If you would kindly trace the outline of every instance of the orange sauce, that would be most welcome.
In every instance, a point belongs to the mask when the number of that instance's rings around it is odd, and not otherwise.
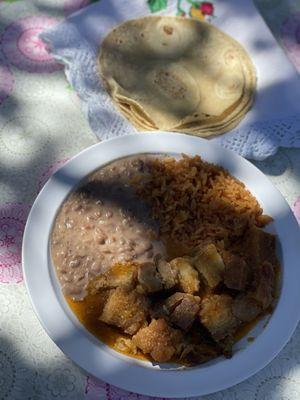
[[[67,296],[65,297],[68,304],[78,319],[90,333],[91,333],[101,341],[113,349],[128,356],[140,359],[151,361],[151,357],[146,356],[141,352],[133,353],[133,351],[120,349],[117,342],[121,339],[129,339],[130,337],[117,328],[109,326],[98,319],[102,311],[106,299],[105,290],[101,293],[94,293],[91,289],[93,281],[92,283],[91,281],[89,293],[82,301],[74,301],[71,297]],[[247,335],[258,322],[261,319],[266,315],[272,313],[273,309],[269,308],[264,314],[249,322],[245,323],[238,329],[234,335],[234,342],[237,342]],[[171,258],[183,256],[188,253],[187,248],[183,246],[172,245],[172,243],[168,243],[168,253]],[[275,286],[274,291],[275,295],[275,299],[279,297],[280,289],[280,267],[276,265],[275,272]],[[125,268],[128,268],[128,265],[116,264],[109,273],[112,278],[112,275],[119,276],[125,273]],[[252,343],[256,338],[250,337],[247,340]],[[179,363],[181,361],[175,360],[173,361]],[[268,324],[266,323],[264,327]]]
[[[235,332],[234,337],[234,342],[237,342],[246,336],[258,322],[263,316],[260,316],[249,322],[245,323]]]
[[[101,305],[104,303],[104,298],[103,293],[99,293],[95,294],[89,294],[81,301],[74,301],[71,297],[66,296],[67,303],[78,319],[90,333],[114,350],[121,353],[134,358],[152,361],[151,358],[138,351],[136,354],[129,350],[120,349],[117,342],[122,338],[127,339],[131,337],[125,334],[118,329],[110,326],[102,322],[98,319],[102,309]],[[237,342],[247,335],[262,317],[262,315],[252,321],[244,324],[237,331],[234,336],[234,342]],[[251,338],[251,342],[255,339]],[[173,360],[178,363],[178,361]]]
[[[67,296],[65,297],[69,306],[79,320],[87,330],[104,343],[113,349],[126,355],[140,359],[148,359],[140,352],[134,354],[133,352],[122,350],[117,345],[120,338],[130,338],[130,336],[125,334],[116,328],[110,326],[98,320],[104,301],[104,297],[103,293],[98,293],[96,294],[89,294],[81,301],[74,301],[71,297]]]
[[[71,309],[87,330],[104,343],[115,350],[124,354],[141,359],[146,359],[143,353],[137,352],[136,354],[131,351],[121,350],[118,344],[122,338],[125,339],[129,339],[130,337],[117,328],[106,324],[100,321],[99,317],[103,309],[107,296],[107,291],[103,290],[100,292],[95,289],[94,284],[97,283],[97,277],[89,283],[88,294],[82,301],[74,301],[71,297],[67,296],[66,297],[67,302]],[[128,274],[128,268],[133,268],[135,264],[117,263],[104,275],[109,279],[122,279],[122,276]]]
[[[109,278],[113,279],[114,278],[118,278],[122,279],[123,276],[127,276],[129,267],[131,269],[137,265],[138,264],[131,263],[133,264],[127,263],[116,263],[107,271],[105,275]]]
[[[264,313],[260,315],[252,321],[245,323],[238,329],[234,335],[234,341],[236,342],[240,340],[248,334],[254,327],[258,322],[266,316],[272,314],[273,310],[274,312],[274,307],[271,305]],[[280,293],[281,281],[281,271],[279,263],[278,265],[274,265],[275,275],[274,293],[274,297],[275,301],[279,298]],[[254,337],[250,337],[246,339],[250,342],[252,342],[256,339]],[[263,329],[268,325],[269,319],[263,324]]]

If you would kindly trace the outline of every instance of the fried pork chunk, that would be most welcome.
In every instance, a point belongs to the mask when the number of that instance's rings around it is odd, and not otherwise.
[[[275,247],[276,243],[276,239],[275,236],[260,229],[254,226],[247,231],[245,235],[245,239],[242,246],[244,251],[243,251],[247,256],[247,263],[252,269],[259,268],[262,263],[266,261],[272,264],[272,265],[276,265],[277,263]]]
[[[187,344],[184,348],[183,352],[181,353],[180,358],[182,360],[187,364],[191,365],[200,364],[208,361],[216,357],[221,354],[220,350],[215,345],[203,342],[199,342],[198,344]]]
[[[166,362],[171,360],[174,355],[178,352],[183,339],[180,331],[176,329],[171,328],[164,319],[159,319],[157,320],[153,319],[148,327],[143,328],[138,331],[136,335],[134,335],[132,339],[134,344],[146,354],[150,354],[153,359],[158,362]]]
[[[171,264],[166,261],[162,259],[161,259],[157,261],[157,269],[161,277],[163,284],[164,288],[168,290],[169,289],[173,288],[177,283],[178,285],[178,272],[177,268],[172,268]]]
[[[252,297],[248,295],[242,295],[237,297],[236,297],[233,302],[232,309],[233,315],[241,321],[244,322],[249,322],[256,318],[261,312],[262,308],[258,301],[256,300]]]
[[[255,274],[253,285],[253,289],[245,294],[239,296],[234,300],[232,310],[234,315],[239,319],[244,322],[248,322],[256,318],[262,311],[266,309],[271,305],[274,298],[273,293],[274,289],[275,277],[274,269],[272,265],[268,262],[264,262],[260,267],[256,269]]]
[[[256,269],[254,279],[254,290],[250,294],[253,298],[257,300],[264,310],[268,308],[271,304],[273,300],[273,294],[275,282],[275,278],[274,267],[268,262],[264,262]]]
[[[209,244],[199,250],[193,260],[193,264],[210,288],[214,288],[223,280],[223,276],[225,268],[224,263],[214,244]]]
[[[199,311],[200,305],[200,297],[184,293],[177,292],[165,300],[164,306],[167,311],[170,322],[174,325],[180,328],[185,331],[189,329],[192,325]]]
[[[233,315],[232,310],[233,299],[229,295],[224,294],[220,295],[211,295],[203,299],[201,305],[200,314],[200,318],[201,322],[208,330],[216,341],[219,341],[223,339],[232,334],[239,324],[238,319]]]
[[[117,288],[110,291],[107,301],[99,318],[99,320],[108,324],[121,328],[126,333],[132,335],[136,333],[140,328],[146,325],[146,320],[148,313],[148,306],[149,308],[148,300],[141,294],[136,291],[123,288]]]
[[[249,270],[248,266],[244,260],[240,257],[229,252],[224,252],[223,256],[223,260],[225,265],[224,278],[224,283],[228,288],[243,291],[245,290],[248,280]]]
[[[99,289],[115,288],[117,287],[132,288],[135,286],[137,274],[137,269],[135,265],[130,263],[126,264],[120,264],[116,264],[111,267],[107,272],[98,276],[95,280],[93,285],[96,290]]]
[[[159,291],[163,289],[163,286],[162,279],[156,268],[156,264],[149,262],[140,265],[138,269],[138,277],[139,287],[143,293],[151,293]]]
[[[200,284],[198,272],[196,271],[191,262],[189,258],[183,258],[179,257],[174,259],[170,262],[171,268],[178,271],[178,278],[179,286],[182,291],[186,293],[192,294],[198,292]]]

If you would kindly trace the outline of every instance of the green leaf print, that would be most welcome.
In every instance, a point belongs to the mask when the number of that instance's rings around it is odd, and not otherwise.
[[[68,84],[66,87],[66,89],[70,91],[74,91],[74,89],[71,84]]]
[[[21,0],[4,0],[5,3],[13,3]]]
[[[147,0],[148,5],[152,13],[154,13],[164,9],[167,7],[167,0]]]
[[[194,8],[199,8],[200,4],[201,6],[202,1],[198,1],[188,0],[186,1],[191,4]]]

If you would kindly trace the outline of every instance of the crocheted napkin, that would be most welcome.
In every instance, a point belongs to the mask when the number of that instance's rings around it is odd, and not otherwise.
[[[135,132],[134,128],[115,108],[100,81],[97,64],[97,54],[103,38],[114,26],[125,20],[143,16],[152,13],[156,15],[180,15],[208,20],[238,40],[248,51],[257,69],[258,83],[257,94],[254,106],[237,128],[230,132],[208,140],[219,142],[223,146],[229,148],[250,159],[262,160],[275,153],[279,147],[300,147],[300,82],[298,74],[270,32],[251,0],[217,0],[213,2],[164,0],[132,0],[128,2],[117,0],[102,0],[74,14],[58,25],[41,34],[41,38],[47,43],[54,57],[65,65],[65,72],[68,80],[81,99],[83,111],[96,135],[100,140]]]

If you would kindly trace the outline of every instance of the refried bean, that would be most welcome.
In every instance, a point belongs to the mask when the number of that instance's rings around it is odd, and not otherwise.
[[[63,204],[57,215],[52,233],[51,250],[52,257],[62,289],[64,294],[76,300],[82,300],[87,294],[87,287],[90,280],[106,271],[116,263],[133,262],[141,263],[153,260],[158,254],[165,255],[165,249],[163,243],[158,240],[158,227],[150,217],[150,210],[147,205],[138,198],[133,187],[130,182],[135,175],[145,171],[146,165],[145,161],[152,156],[147,155],[130,157],[116,161],[96,171],[83,181],[75,191],[70,194]]]

